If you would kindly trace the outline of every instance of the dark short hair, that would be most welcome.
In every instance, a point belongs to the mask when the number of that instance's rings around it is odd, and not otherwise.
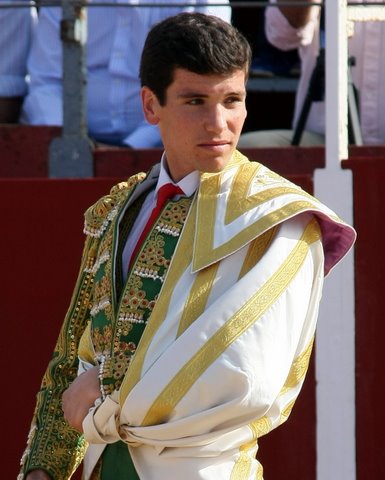
[[[166,90],[172,82],[175,69],[180,68],[199,74],[230,74],[238,70],[244,70],[247,79],[251,60],[251,48],[245,37],[233,26],[218,17],[197,12],[191,13],[184,12],[167,18],[154,26],[149,32],[143,48],[140,67],[140,73],[141,85],[150,88],[163,106],[166,100]]]

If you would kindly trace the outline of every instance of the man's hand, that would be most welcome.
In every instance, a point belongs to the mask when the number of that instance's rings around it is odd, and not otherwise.
[[[297,7],[293,6],[285,6],[279,7],[279,8],[290,24],[295,28],[301,28],[305,26],[310,20],[311,6],[305,7],[307,6],[301,6]],[[307,2],[312,4],[315,0],[291,0],[293,4],[298,2],[302,3]],[[277,0],[278,6],[282,2],[287,2],[287,0]]]
[[[100,368],[96,366],[81,374],[75,380],[63,394],[62,399],[62,408],[64,413],[64,417],[71,427],[83,434],[82,423],[96,399],[101,396],[98,374]]]
[[[50,476],[43,470],[37,469],[38,470],[33,470],[28,473],[25,478],[25,480],[52,480]]]

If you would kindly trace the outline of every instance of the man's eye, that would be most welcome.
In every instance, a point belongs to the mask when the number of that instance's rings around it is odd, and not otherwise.
[[[231,96],[233,97],[229,97],[226,99],[226,103],[229,104],[241,102],[243,100],[240,97],[236,96]]]
[[[195,99],[191,99],[186,102],[190,105],[199,105],[203,104],[203,100],[199,98],[193,98]]]

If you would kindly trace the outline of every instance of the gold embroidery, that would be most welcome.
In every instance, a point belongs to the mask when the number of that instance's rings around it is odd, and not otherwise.
[[[256,445],[255,441],[241,446],[239,455],[237,460],[233,468],[231,473],[230,480],[245,480],[249,478],[252,466],[252,459],[249,450],[254,449]]]
[[[258,464],[256,476],[256,480],[263,480],[263,467],[258,461]]]
[[[119,210],[119,206],[125,201],[132,192],[133,187],[140,182],[146,177],[146,173],[140,173],[130,178],[127,182],[122,182],[112,187],[110,194],[105,196],[100,199],[85,212],[85,219],[84,232],[91,237],[100,238],[106,230],[110,222],[114,220]]]
[[[202,179],[198,194],[198,201],[199,209],[197,209],[197,214],[195,242],[196,243],[195,248],[199,247],[199,243],[203,242],[202,248],[207,248],[211,251],[214,244],[214,232],[218,199],[220,188],[221,176],[217,174],[209,177],[202,176]],[[197,262],[193,260],[193,265]],[[204,204],[204,208],[200,207]],[[194,257],[196,254],[194,251]]]
[[[304,351],[296,358],[291,367],[289,374],[283,387],[279,395],[284,395],[288,391],[297,386],[300,382],[305,377],[308,367],[311,355],[314,340],[314,336]]]
[[[198,272],[198,273],[187,299],[185,305],[178,329],[177,336],[178,337],[192,324],[194,320],[202,314],[206,306],[219,265],[218,263]]]
[[[295,400],[294,400],[288,404],[283,410],[281,413],[280,420],[280,424],[284,423],[288,418],[291,412],[295,402]]]
[[[247,162],[239,166],[233,181],[225,217],[225,225],[229,224],[242,214],[253,208],[267,201],[282,195],[291,193],[304,195],[313,198],[298,186],[290,182],[284,178],[257,163]],[[252,183],[255,183],[270,187],[263,190],[255,194],[250,194]],[[275,184],[279,184],[279,188],[270,188]]]
[[[155,425],[166,421],[177,404],[208,367],[268,309],[286,289],[302,266],[308,252],[307,238],[309,234],[307,227],[301,238],[283,263],[276,272],[251,298],[248,302],[244,305],[213,335],[179,371],[158,396],[148,411],[141,426]]]
[[[233,236],[230,240],[216,248],[213,248],[213,240],[211,233],[207,235],[205,229],[198,229],[195,255],[193,261],[193,270],[195,271],[205,267],[209,263],[213,263],[218,261],[260,235],[274,226],[300,213],[315,208],[312,203],[305,201],[294,201],[266,215],[237,234]],[[208,217],[201,212],[204,219],[201,218],[205,225],[213,225],[213,219]]]
[[[95,347],[95,356],[97,359],[102,355],[109,355],[112,338],[112,328],[111,324],[107,324],[100,327],[96,325],[93,329],[93,333],[92,335],[93,339],[93,343]]]
[[[92,364],[95,362],[95,355],[94,348],[92,343],[91,334],[91,326],[89,321],[87,326],[82,335],[79,343],[78,354],[81,359]]]
[[[230,210],[238,213],[243,206],[244,209],[245,201],[249,197],[251,186],[254,180],[254,176],[262,169],[262,165],[253,162],[245,162],[238,167],[233,179],[229,197],[228,205],[232,205],[232,209],[227,208],[226,212],[225,223],[227,224],[231,222],[239,213],[232,218],[229,216]],[[243,213],[243,211],[239,212]]]
[[[76,377],[78,368],[77,353],[77,343],[86,328],[89,315],[89,307],[90,293],[93,287],[93,277],[84,270],[89,260],[89,253],[93,242],[88,240],[84,248],[81,268],[71,300],[71,303],[57,341],[53,357],[44,375],[40,390],[37,396],[37,403],[28,438],[27,447],[22,457],[21,463],[22,477],[26,471],[41,468],[49,472],[52,477],[58,480],[69,479],[82,460],[87,447],[85,440],[74,430],[68,428],[68,424],[64,421],[61,406],[61,394]],[[58,378],[66,379],[63,384],[58,382]],[[40,427],[44,422],[44,428]]]
[[[199,194],[199,209],[197,213],[197,229],[193,265],[193,271],[197,271],[205,267],[210,263],[214,263],[240,248],[272,227],[300,213],[311,210],[316,210],[319,203],[316,199],[300,188],[266,168],[255,162],[250,162],[237,151],[230,167],[238,169],[234,174],[239,181],[233,181],[229,193],[230,199],[226,200],[221,191],[221,186],[226,176],[226,171],[218,174],[203,175]],[[244,214],[266,202],[282,195],[293,194],[292,202],[273,210],[268,210],[264,216],[246,228],[233,235],[229,232],[227,240],[223,240],[222,244],[217,245],[217,240],[215,236],[217,209],[226,208],[225,217],[222,224],[226,225],[240,218]],[[250,195],[250,186],[254,181],[270,186],[255,194]],[[271,187],[276,183],[280,187]]]
[[[265,435],[270,432],[272,428],[272,424],[270,419],[268,417],[264,416],[253,422],[249,424],[249,428],[252,430],[254,439],[257,439],[264,435]]]
[[[241,278],[253,268],[259,261],[265,253],[269,247],[272,241],[276,234],[278,227],[273,227],[263,234],[258,237],[250,243],[248,250],[239,275],[239,278]]]

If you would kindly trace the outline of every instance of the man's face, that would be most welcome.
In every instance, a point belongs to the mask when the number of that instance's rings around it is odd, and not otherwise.
[[[198,170],[202,172],[219,172],[227,165],[236,146],[247,114],[245,104],[246,93],[245,86],[245,72],[240,70],[228,75],[200,75],[184,69],[177,68],[174,73],[174,80],[167,90],[165,105],[160,105],[156,97],[151,90],[146,87],[142,88],[142,97],[145,115],[148,121],[153,124],[158,124],[164,144],[169,170],[174,181],[178,181],[193,171]]]

